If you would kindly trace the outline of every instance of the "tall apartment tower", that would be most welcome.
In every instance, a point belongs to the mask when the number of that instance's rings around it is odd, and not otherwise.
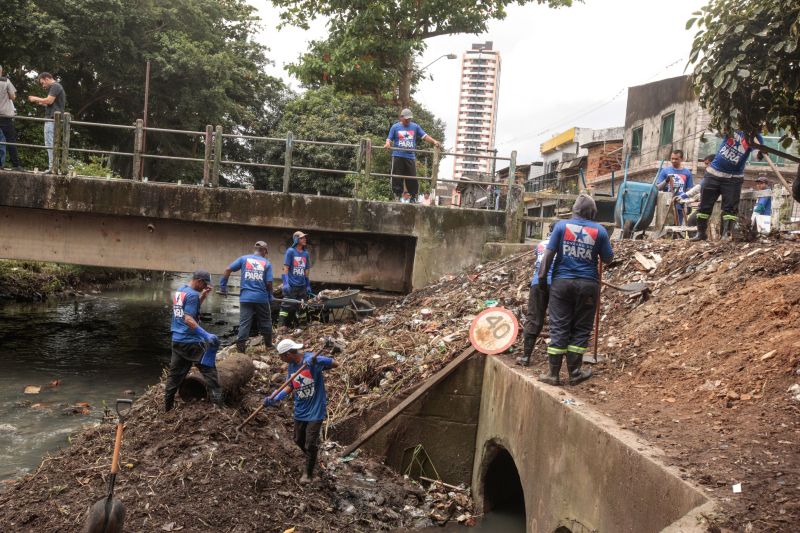
[[[501,60],[499,52],[491,50],[494,44],[490,41],[475,44],[463,54],[458,110],[456,141],[456,152],[486,156],[493,152],[495,144],[496,121],[499,95],[499,87]],[[454,161],[453,179],[458,180],[466,177],[473,180],[490,181],[494,168],[493,162],[484,158],[470,156],[456,157]]]

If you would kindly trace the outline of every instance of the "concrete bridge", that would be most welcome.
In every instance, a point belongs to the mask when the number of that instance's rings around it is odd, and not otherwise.
[[[569,388],[546,386],[535,379],[533,370],[516,366],[509,357],[474,354],[439,384],[371,438],[364,446],[401,472],[421,470],[429,477],[437,475],[450,484],[466,483],[471,486],[478,514],[502,510],[524,518],[528,533],[599,533],[704,532],[697,518],[715,507],[702,491],[682,480],[677,471],[661,463],[662,452],[569,394]],[[347,443],[394,405],[386,405],[370,414],[348,421],[334,429],[336,439]],[[424,450],[412,465],[411,450],[418,450],[420,444]]]
[[[232,259],[250,251],[255,240],[268,241],[272,264],[281,265],[283,253],[296,229],[310,233],[314,281],[375,288],[390,291],[407,291],[479,261],[485,244],[505,238],[506,213],[494,211],[444,208],[296,194],[109,179],[83,178],[0,171],[0,257],[7,259],[40,260],[87,265],[186,272],[202,268],[219,275]]]

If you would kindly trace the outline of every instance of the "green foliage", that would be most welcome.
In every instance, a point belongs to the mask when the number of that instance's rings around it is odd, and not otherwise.
[[[259,24],[254,8],[244,0],[73,0],[61,3],[48,0],[5,0],[0,15],[0,57],[7,73],[19,89],[18,110],[21,115],[41,116],[41,107],[27,104],[26,94],[44,94],[28,73],[50,71],[59,78],[67,93],[67,109],[77,120],[107,123],[130,124],[143,115],[145,62],[152,61],[148,126],[203,131],[206,124],[221,125],[228,131],[235,127],[239,133],[259,135],[273,128],[288,92],[280,81],[263,73],[268,63],[265,47],[251,40]],[[70,142],[75,146],[94,146],[131,152],[133,137],[129,131],[76,127]],[[151,133],[147,139],[148,152],[191,157],[202,156],[204,146],[199,138]],[[149,159],[144,173],[152,179],[191,182],[201,177],[200,164]],[[249,158],[249,144],[232,144],[229,159]],[[130,170],[131,158],[113,160],[116,170],[127,176]]]
[[[102,156],[89,156],[86,161],[80,160],[70,160],[69,165],[70,169],[80,176],[105,177],[110,176],[114,178],[122,177],[110,167],[108,159]]]
[[[390,151],[381,148],[391,125],[396,121],[397,109],[389,104],[377,102],[371,97],[338,92],[332,87],[328,86],[314,90],[310,90],[286,105],[282,118],[276,129],[276,136],[284,136],[291,130],[295,139],[331,142],[358,145],[363,138],[371,139],[374,149],[372,153],[372,172],[388,173],[390,169]],[[292,165],[302,167],[357,171],[358,146],[335,147],[296,143],[293,150]],[[356,183],[344,174],[309,171],[291,171],[291,192],[338,196],[351,196]],[[433,138],[444,139],[444,123],[420,106],[414,106],[415,119]],[[271,169],[257,174],[254,186],[259,189],[281,190],[283,170]],[[362,183],[358,187],[360,197],[379,199],[384,186]],[[283,162],[284,145],[272,144],[269,163],[279,164]],[[422,164],[427,164],[425,154],[418,154]],[[389,178],[372,178],[387,183]]]
[[[785,130],[784,146],[789,146],[792,138],[800,140],[800,4],[795,0],[765,0],[758,2],[743,0],[711,0],[705,7],[693,14],[686,24],[687,30],[696,25],[698,30],[694,39],[690,60],[694,67],[693,79],[702,105],[711,113],[712,127],[724,132],[737,128],[749,132]]]
[[[507,5],[533,3],[549,5],[554,8],[571,5],[573,0],[425,0],[399,0],[388,2],[377,2],[373,0],[271,0],[281,10],[282,23],[307,28],[310,21],[317,17],[328,17],[329,36],[326,40],[312,42],[310,48],[289,70],[309,88],[332,84],[336,89],[382,97],[387,96],[405,106],[410,101],[412,85],[419,75],[413,62],[424,49],[424,40],[436,36],[463,33],[478,34],[486,32],[490,21],[505,18]]]

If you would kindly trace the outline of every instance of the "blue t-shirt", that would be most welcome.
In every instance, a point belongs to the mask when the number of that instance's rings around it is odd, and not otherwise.
[[[204,340],[184,322],[184,315],[190,315],[199,324],[200,293],[196,291],[187,285],[183,285],[177,291],[172,294],[172,319],[171,323],[172,341],[180,343],[198,343]]]
[[[771,216],[771,206],[772,196],[759,197],[757,203],[754,208],[754,212],[758,214],[763,215]]]
[[[326,419],[327,398],[324,381],[323,371],[331,367],[322,363],[312,364],[311,360],[314,354],[310,352],[305,352],[303,360],[308,366],[290,384],[293,390],[294,408],[294,418],[299,421],[318,421]],[[289,377],[299,369],[302,363],[289,363],[288,372]]]
[[[241,285],[240,302],[261,303],[269,303],[271,295],[267,289],[266,283],[273,282],[273,277],[272,266],[269,260],[259,255],[252,254],[240,257],[230,264],[228,268],[235,272],[242,270],[240,286]]]
[[[715,157],[710,164],[710,167],[718,171],[736,176],[743,176],[746,163],[753,148],[749,146],[746,136],[742,131],[736,131],[732,136],[728,136],[722,141]],[[763,144],[763,139],[761,135],[757,133],[756,137],[759,143]]]
[[[538,275],[541,265],[545,250],[549,241],[550,237],[548,235],[548,238],[541,241],[537,245],[535,265],[533,273],[533,277],[531,282],[531,286],[538,285]],[[552,281],[553,268],[554,264],[552,264],[547,276],[547,282],[549,285]]]
[[[670,165],[669,167],[661,169],[658,175],[657,184],[660,184],[668,180],[668,186],[664,189],[671,192],[676,196],[685,197],[685,193],[694,186],[692,174],[688,168],[677,169]],[[678,203],[675,207],[679,210],[683,210],[683,204]]]
[[[552,279],[588,279],[599,281],[597,263],[599,255],[606,263],[613,259],[613,252],[607,232],[601,225],[591,221],[579,218],[575,218],[558,222],[555,227],[548,243],[547,249],[556,252]]]
[[[427,135],[420,126],[414,122],[409,122],[408,126],[403,126],[402,122],[397,122],[391,127],[387,138],[392,144],[395,147],[411,149],[416,149],[417,140],[420,140]],[[392,152],[392,157],[401,157],[411,159],[416,159],[415,152],[400,151],[396,150]]]
[[[311,263],[309,253],[305,250],[299,252],[295,246],[286,249],[284,260],[284,265],[288,267],[288,276],[290,287],[305,287],[307,284],[306,270],[311,268]]]

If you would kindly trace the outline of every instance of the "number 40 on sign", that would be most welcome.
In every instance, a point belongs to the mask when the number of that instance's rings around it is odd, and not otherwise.
[[[480,352],[490,355],[501,353],[508,349],[516,340],[519,329],[519,324],[514,314],[507,309],[500,307],[494,307],[485,310],[475,317],[470,327],[469,338],[473,347]]]

